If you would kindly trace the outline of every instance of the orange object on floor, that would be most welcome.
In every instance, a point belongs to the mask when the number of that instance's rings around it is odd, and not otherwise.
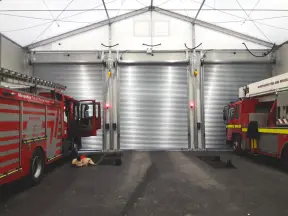
[[[72,165],[75,165],[77,167],[81,167],[91,165],[95,165],[95,164],[91,158],[88,158],[84,155],[81,156],[76,158],[72,160]]]

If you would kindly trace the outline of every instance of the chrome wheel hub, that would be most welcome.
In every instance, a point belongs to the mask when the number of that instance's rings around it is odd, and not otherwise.
[[[43,168],[42,166],[42,162],[40,157],[38,156],[36,156],[33,161],[32,166],[32,174],[35,179],[39,178],[41,174]]]

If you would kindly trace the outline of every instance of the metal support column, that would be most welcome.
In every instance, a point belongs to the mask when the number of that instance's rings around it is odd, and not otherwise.
[[[198,74],[196,78],[195,76],[196,85],[196,89],[195,93],[196,97],[196,105],[197,103],[196,109],[196,113],[197,117],[196,122],[196,129],[198,148],[200,149],[204,149],[204,147],[202,135],[204,128],[204,120],[202,117],[201,112],[205,110],[204,109],[202,102],[201,93],[201,84],[202,86],[201,79],[201,75],[202,77],[200,66],[201,68],[200,54],[195,52],[195,65],[194,67],[196,71],[197,69]]]
[[[204,110],[205,112],[204,101],[204,69],[202,65],[202,64],[199,65],[200,69],[200,96],[201,116],[201,144],[202,144],[201,148],[204,149],[206,148],[205,143],[205,115]],[[203,58],[203,53],[201,52],[200,53],[199,60],[201,63],[202,56]]]
[[[104,146],[103,150],[106,151],[113,149],[113,130],[112,126],[113,120],[113,110],[112,112],[113,106],[113,76],[112,69],[113,63],[111,47],[112,43],[111,32],[111,24],[109,24],[109,35],[108,48],[109,46],[107,57],[105,62],[106,62],[104,70],[106,83],[105,81],[105,89],[104,93],[106,97],[104,101],[105,102],[104,113],[104,129],[103,127],[104,133]],[[110,107],[106,107],[106,103],[108,106]]]
[[[194,104],[194,108],[191,110],[193,118],[192,119],[191,123],[192,125],[191,130],[191,134],[193,134],[193,138],[192,141],[193,145],[191,146],[195,149],[198,148],[198,133],[196,125],[197,125],[197,111],[198,107],[197,100],[197,77],[194,76],[194,71],[196,68],[196,64],[195,66],[196,60],[196,50],[194,49],[192,54],[191,55],[191,75],[190,73],[192,80],[192,87],[191,92],[192,96],[191,100]],[[192,47],[195,47],[196,45],[195,32],[195,24],[192,24]]]
[[[188,103],[190,103],[192,96],[192,77],[191,73],[192,69],[191,61],[189,61],[191,57],[188,50],[186,52],[186,57],[189,62],[189,64],[187,66],[187,77],[188,95]],[[191,130],[191,128],[193,120],[193,113],[192,113],[190,108],[189,107],[187,111],[188,113],[188,146],[188,150],[190,150],[192,149],[193,141],[193,130]],[[188,107],[188,104],[187,105]]]
[[[116,109],[116,116],[117,116],[115,120],[116,120],[117,127],[116,130],[116,138],[117,136],[116,143],[117,143],[116,148],[118,150],[120,150],[120,76],[119,67],[117,63],[116,70],[116,82],[115,91],[118,92],[114,95],[116,95],[116,99],[115,101],[117,105]],[[118,61],[118,56],[117,59]]]
[[[110,140],[110,148],[108,149],[112,150],[114,148],[113,131],[112,124],[113,126],[113,110],[114,106],[113,101],[113,79],[114,73],[112,73],[112,68],[113,64],[112,54],[111,47],[109,47],[108,60],[108,72],[110,72],[111,74],[109,78],[108,76],[109,82],[109,88],[108,86],[109,92],[109,99],[108,104],[109,104],[111,108],[109,110],[109,122]],[[109,46],[112,46],[112,33],[111,24],[109,24]]]

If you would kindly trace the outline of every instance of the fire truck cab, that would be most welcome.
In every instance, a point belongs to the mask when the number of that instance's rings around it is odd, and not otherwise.
[[[81,142],[81,137],[97,136],[97,130],[101,128],[101,112],[100,103],[93,100],[77,100],[69,96],[63,94],[62,92],[51,91],[49,92],[42,92],[38,94],[44,97],[49,98],[60,101],[63,105],[63,125],[65,129],[64,131],[65,136],[64,138],[70,141],[70,146],[74,151],[78,151],[82,147]]]
[[[239,98],[236,102],[232,102],[223,108],[223,119],[226,125],[226,141],[228,145],[232,146],[236,153],[251,152],[257,154],[262,154],[283,159],[284,161],[288,161],[288,73],[287,73],[253,83],[243,87],[239,88]]]
[[[0,68],[0,186],[26,176],[28,176],[33,184],[41,182],[45,165],[53,162],[72,153],[77,154],[78,149],[81,148],[81,137],[97,136],[97,130],[101,128],[101,116],[100,103],[93,100],[77,100],[64,94],[65,86],[38,78],[29,76],[12,71]]]

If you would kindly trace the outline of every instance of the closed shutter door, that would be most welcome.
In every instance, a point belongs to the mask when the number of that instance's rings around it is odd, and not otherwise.
[[[225,147],[226,137],[226,132],[225,125],[223,119],[223,109],[229,102],[234,101],[238,99],[238,92],[239,88],[247,84],[271,77],[272,73],[272,66],[267,64],[251,64],[247,65],[243,64],[224,64],[222,65],[204,65],[204,105],[205,127],[205,143],[206,148],[211,148],[220,149]]]
[[[103,84],[102,65],[98,64],[40,64],[36,64],[34,68],[34,75],[43,79],[52,81],[67,86],[67,91],[66,89],[65,94],[71,96],[77,100],[94,99],[99,102],[103,102]],[[82,149],[93,149],[98,150],[102,149],[102,130],[97,130],[97,137],[92,137],[82,138]]]
[[[133,66],[120,66],[120,143],[121,149],[145,149],[149,150],[164,149],[188,149],[188,93],[186,65],[180,66],[166,66],[168,65],[146,66],[135,65]]]

